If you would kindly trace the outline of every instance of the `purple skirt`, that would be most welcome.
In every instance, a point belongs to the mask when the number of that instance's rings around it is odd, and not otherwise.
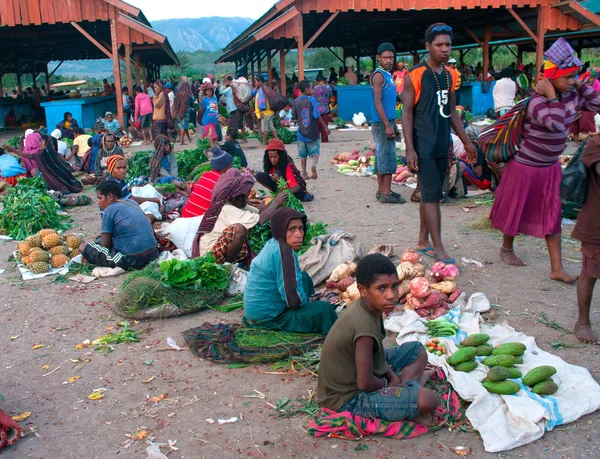
[[[513,236],[523,234],[539,238],[544,238],[548,235],[561,233],[561,209],[560,186],[562,175],[562,170],[559,162],[547,167],[536,167],[520,164],[514,159],[505,164],[501,182],[497,190],[495,200],[490,214],[491,226],[506,235]]]

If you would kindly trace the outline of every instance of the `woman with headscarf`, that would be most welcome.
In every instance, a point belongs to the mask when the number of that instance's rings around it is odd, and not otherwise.
[[[172,113],[176,130],[179,130],[181,145],[185,145],[185,137],[187,136],[189,143],[191,143],[191,139],[188,128],[191,121],[191,110],[194,99],[191,90],[189,83],[186,81],[182,81],[175,96]]]
[[[107,159],[111,156],[116,155],[124,157],[124,154],[122,148],[118,146],[114,134],[106,134],[101,138],[100,147],[95,156],[94,163],[94,177],[104,177],[107,173]]]
[[[504,237],[500,252],[503,262],[513,266],[525,265],[514,253],[514,240],[518,233],[546,239],[551,265],[550,278],[572,284],[578,277],[570,275],[563,269],[561,250],[561,208],[560,187],[562,172],[559,157],[565,148],[569,128],[576,119],[578,110],[600,111],[600,94],[590,86],[578,83],[575,78],[582,64],[567,41],[561,38],[545,53],[544,78],[539,81],[526,109],[523,137],[516,156],[505,165],[490,217],[493,227],[503,233]]]
[[[300,333],[317,333],[326,335],[337,318],[334,305],[322,301],[310,302],[309,297],[314,294],[314,285],[309,276],[301,271],[295,251],[300,249],[304,240],[306,229],[306,215],[290,208],[285,207],[275,210],[271,219],[271,227],[273,238],[268,241],[261,252],[252,262],[244,293],[244,323],[249,326]]]
[[[173,120],[171,114],[168,92],[159,80],[156,80],[153,85],[154,91],[154,95],[152,99],[154,108],[153,119],[153,133],[155,137],[160,134],[167,135],[169,129],[173,129]]]
[[[248,235],[251,229],[268,221],[275,210],[287,201],[287,193],[281,193],[268,205],[259,209],[247,205],[249,194],[255,182],[251,174],[234,169],[230,169],[219,178],[213,190],[210,207],[205,213],[195,238],[192,257],[203,256],[210,252],[218,263],[243,263],[248,267],[252,258],[252,254],[248,239]]]
[[[24,134],[19,144],[19,151],[31,154],[39,152],[39,142],[33,138],[32,139],[28,147],[28,139],[35,131],[31,129],[27,129]],[[27,177],[34,177],[37,173],[37,165],[34,160],[30,159],[24,156],[19,159],[27,171]]]
[[[582,110],[578,112],[578,117],[570,128],[569,132],[576,146],[580,145],[579,144],[581,134],[588,134],[596,132],[595,117],[596,111],[590,111]],[[596,91],[600,91],[600,83],[597,78],[598,76],[598,68],[593,68],[587,72],[585,77],[582,75],[579,79],[582,84],[589,85]]]
[[[37,169],[41,174],[49,189],[61,192],[65,194],[81,192],[83,188],[82,183],[75,179],[67,166],[67,164],[59,155],[54,148],[52,141],[53,139],[47,136],[41,136],[37,133],[28,135],[26,152],[22,152],[9,146],[5,146],[6,150],[17,155],[22,158],[32,161],[37,165]]]
[[[156,137],[154,141],[155,152],[150,161],[150,178],[153,183],[160,184],[173,184],[182,192],[186,192],[187,186],[178,176],[178,167],[176,157],[172,150],[172,146],[167,136],[161,134]]]
[[[258,182],[266,188],[272,191],[278,191],[278,181],[282,178],[284,178],[290,191],[300,200],[304,202],[308,202],[313,200],[314,196],[307,192],[306,183],[301,174],[286,151],[284,143],[280,140],[270,139],[266,147],[263,159],[263,172],[257,172],[255,177]]]

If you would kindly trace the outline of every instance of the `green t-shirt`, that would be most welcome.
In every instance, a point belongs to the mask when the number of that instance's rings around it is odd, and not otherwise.
[[[329,332],[322,349],[318,380],[318,396],[321,406],[336,411],[358,394],[356,362],[355,358],[356,340],[361,337],[367,336],[374,338],[373,357],[373,372],[378,377],[384,376],[387,371],[388,367],[385,357],[383,342],[385,332],[381,315],[377,317],[372,315],[363,301],[359,299],[351,304],[347,311],[338,319]]]

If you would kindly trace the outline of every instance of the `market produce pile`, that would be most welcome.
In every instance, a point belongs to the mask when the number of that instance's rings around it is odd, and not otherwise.
[[[292,131],[288,128],[279,126],[275,129],[277,133],[278,138],[285,144],[293,144],[297,142],[297,133]],[[254,138],[262,140],[262,133],[249,132],[247,135],[247,138]],[[273,139],[273,135],[269,132],[268,137],[267,135],[267,140]]]
[[[129,147],[132,143],[133,142],[131,138],[127,135],[123,135],[121,138],[120,140],[119,138],[118,145],[121,147]]]
[[[52,229],[42,229],[34,235],[28,237],[23,241],[18,242],[17,246],[16,257],[18,261],[24,265],[34,274],[41,274],[49,272],[53,268],[62,268],[72,259],[80,253],[79,249],[80,245],[84,242],[82,236],[74,234],[61,235]]]
[[[405,183],[409,184],[417,182],[417,174],[410,171],[408,167],[403,165],[398,165],[396,171],[392,176],[392,181],[395,183]]]
[[[354,149],[349,152],[345,152],[334,155],[331,163],[337,165],[339,173],[347,175],[347,174],[360,173],[358,174],[374,173],[373,169],[375,164],[375,156],[374,147],[363,152],[357,149]]]
[[[41,177],[19,179],[17,187],[8,187],[2,196],[2,209],[0,213],[0,227],[6,235],[18,240],[22,240],[34,234],[43,229],[64,230],[68,228],[67,217],[60,215],[61,207],[46,193],[47,186]]]

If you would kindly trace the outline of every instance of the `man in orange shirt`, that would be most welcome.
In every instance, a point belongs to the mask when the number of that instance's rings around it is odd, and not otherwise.
[[[210,161],[212,170],[204,173],[196,183],[192,185],[189,194],[190,196],[188,201],[182,210],[182,217],[187,218],[200,216],[204,215],[208,208],[210,207],[213,189],[221,175],[231,168],[233,161],[232,156],[224,151],[217,147],[213,147],[211,151],[213,156]]]

